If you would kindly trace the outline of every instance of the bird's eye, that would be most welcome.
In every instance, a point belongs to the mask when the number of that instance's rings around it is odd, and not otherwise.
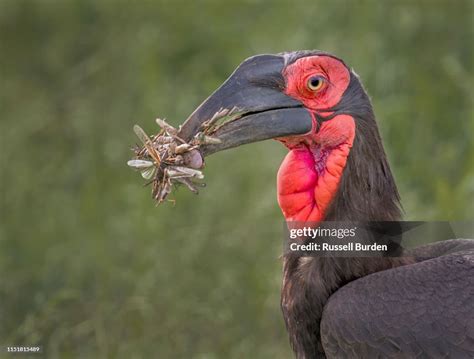
[[[310,91],[317,91],[321,89],[324,83],[324,78],[320,76],[313,76],[308,79],[307,86]]]

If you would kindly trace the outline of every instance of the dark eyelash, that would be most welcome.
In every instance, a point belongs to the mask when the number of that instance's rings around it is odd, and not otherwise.
[[[333,86],[332,82],[329,80],[329,76],[326,70],[323,68],[322,70],[325,76],[324,80],[330,85]]]

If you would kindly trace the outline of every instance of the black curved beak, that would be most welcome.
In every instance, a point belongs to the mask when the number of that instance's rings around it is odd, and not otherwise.
[[[236,109],[238,117],[220,126],[210,135],[221,142],[202,146],[200,150],[204,156],[220,151],[245,144],[274,138],[305,134],[311,131],[313,123],[310,113],[304,108],[300,102],[284,94],[285,82],[282,73],[284,66],[284,57],[277,55],[258,55],[245,60],[221,86],[191,114],[181,128],[179,136],[187,141],[191,140],[195,135],[204,130],[204,125],[218,112],[223,109]]]

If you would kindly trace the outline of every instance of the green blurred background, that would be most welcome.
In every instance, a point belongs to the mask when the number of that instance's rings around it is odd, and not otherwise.
[[[329,51],[345,59],[358,72],[372,97],[386,147],[401,193],[408,220],[472,219],[474,190],[473,21],[474,1],[461,1],[228,1],[36,1],[0,0],[1,137],[0,316],[0,345],[43,345],[45,356],[96,358],[287,358],[291,355],[279,308],[281,267],[282,219],[276,200],[275,177],[286,150],[274,140],[215,155],[207,160],[207,186],[197,198],[183,189],[174,195],[178,204],[156,208],[140,176],[125,165],[136,139],[131,128],[137,122],[151,134],[158,129],[153,120],[159,116],[179,125],[246,57],[256,54],[315,48]]]

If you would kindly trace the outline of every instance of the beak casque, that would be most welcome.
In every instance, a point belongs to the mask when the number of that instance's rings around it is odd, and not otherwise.
[[[204,122],[210,119],[219,111],[225,109],[229,110],[234,109],[238,114],[237,118],[219,127],[212,136],[219,139],[221,143],[202,146],[200,150],[204,156],[220,151],[245,144],[274,138],[305,134],[311,131],[313,124],[311,115],[308,110],[303,107],[302,103],[284,94],[285,84],[282,73],[285,65],[284,57],[279,55],[258,55],[245,60],[223,84],[191,114],[181,128],[179,136],[187,142],[201,131]]]

